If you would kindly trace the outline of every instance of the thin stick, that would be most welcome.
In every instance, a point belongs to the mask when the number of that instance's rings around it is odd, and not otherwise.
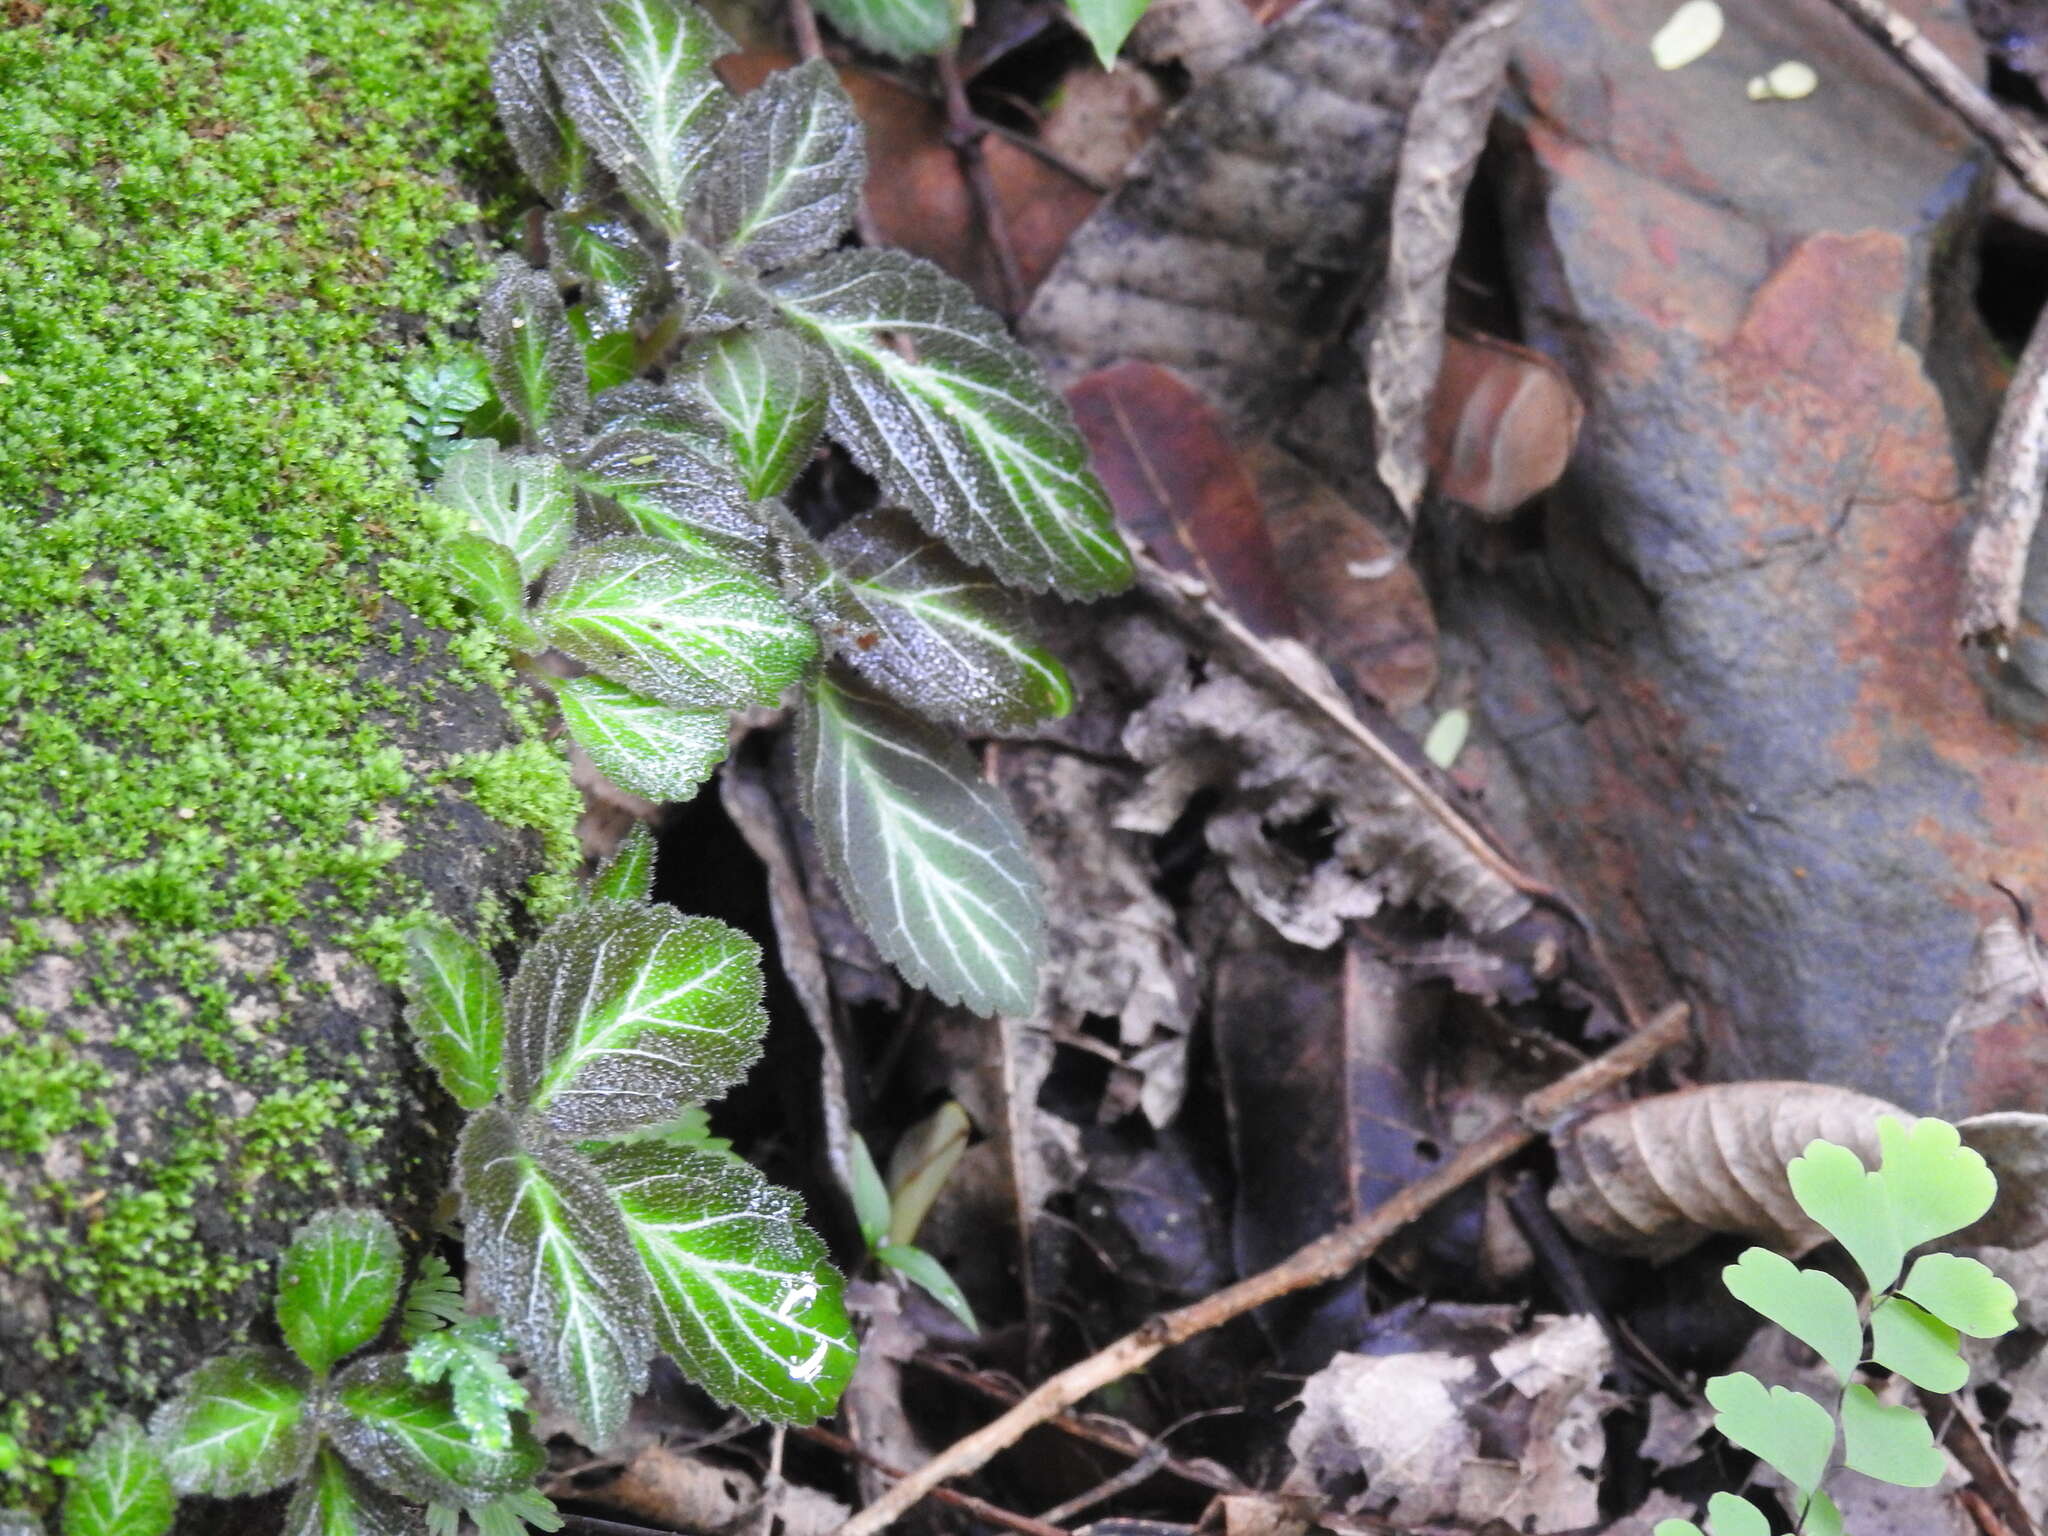
[[[974,1472],[1029,1431],[1102,1388],[1142,1368],[1163,1351],[1286,1295],[1342,1277],[1444,1198],[1535,1142],[1569,1109],[1621,1083],[1686,1038],[1687,1006],[1679,1002],[1664,1009],[1646,1028],[1549,1086],[1524,1098],[1515,1116],[1462,1149],[1436,1172],[1408,1186],[1365,1217],[1308,1244],[1277,1265],[1178,1310],[1153,1317],[1134,1332],[1047,1380],[999,1418],[951,1445],[841,1527],[837,1536],[875,1536],[945,1481]]]
[[[1972,1488],[1997,1524],[2012,1536],[2039,1536],[2040,1527],[2030,1514],[2003,1460],[1991,1448],[1953,1398],[1921,1388],[1916,1392],[1922,1406],[1939,1425],[1942,1442],[1961,1464],[1970,1477]]]
[[[810,0],[787,0],[787,12],[794,42],[800,59],[807,62],[825,57],[823,42]],[[878,248],[884,244],[863,191],[856,201],[854,216],[855,232],[864,247]]]
[[[1028,1536],[1070,1536],[1062,1527],[1005,1508],[974,1496],[948,1489],[936,1488],[930,1491],[934,1499],[960,1509],[988,1523],[1000,1525]],[[909,1475],[838,1434],[818,1427],[807,1426],[794,1429],[796,1435],[868,1465],[886,1476],[901,1479]]]
[[[1883,0],[1832,0],[1838,10],[1897,57],[1928,92],[1958,116],[1990,146],[2023,186],[2044,203],[2048,203],[2048,149],[2005,111],[1914,23]]]
[[[949,49],[936,57],[943,89],[948,123],[947,136],[953,147],[995,261],[1001,292],[1001,309],[1006,319],[1014,319],[1022,310],[1025,294],[1021,272],[981,143],[985,131],[967,99],[955,52]]]

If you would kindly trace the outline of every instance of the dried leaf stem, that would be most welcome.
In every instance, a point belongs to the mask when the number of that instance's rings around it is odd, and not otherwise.
[[[1003,210],[981,145],[985,129],[968,100],[956,52],[950,48],[937,56],[936,63],[944,93],[948,140],[954,150],[996,265],[1001,292],[1001,309],[1006,319],[1014,320],[1021,311],[1027,295]]]
[[[2023,186],[2048,205],[2048,148],[1997,104],[1973,79],[1923,33],[1922,29],[1884,0],[1831,0],[1838,10],[1894,55],[1929,93],[1958,116],[1992,148]]]
[[[1968,550],[1958,627],[1961,639],[1987,644],[2000,654],[2018,628],[2028,554],[2041,519],[2044,487],[2048,487],[2048,314],[2037,321],[2006,393],[1976,493],[1976,521]]]
[[[1033,1429],[1102,1388],[1142,1368],[1163,1351],[1288,1294],[1340,1278],[1372,1255],[1382,1244],[1467,1183],[1528,1147],[1568,1110],[1621,1083],[1687,1037],[1688,1008],[1674,1002],[1641,1030],[1599,1057],[1523,1100],[1516,1115],[1460,1150],[1436,1172],[1408,1186],[1366,1216],[1308,1244],[1277,1265],[1182,1308],[1156,1316],[1130,1334],[1045,1381],[999,1418],[950,1446],[840,1527],[838,1536],[876,1536],[946,1480],[971,1473]]]

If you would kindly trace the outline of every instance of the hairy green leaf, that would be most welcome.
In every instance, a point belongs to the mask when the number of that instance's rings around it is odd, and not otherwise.
[[[812,349],[785,331],[735,330],[698,340],[685,353],[677,370],[693,384],[725,430],[748,494],[757,501],[781,494],[807,464],[824,423],[827,382],[822,362]]]
[[[755,512],[767,529],[775,587],[796,612],[808,620],[828,647],[839,648],[859,643],[860,637],[879,635],[879,621],[862,596],[831,562],[822,547],[781,503],[773,500],[755,503]]]
[[[1904,1487],[1929,1487],[1941,1481],[1946,1464],[1934,1444],[1929,1424],[1917,1409],[1905,1405],[1882,1405],[1868,1387],[1857,1383],[1847,1388],[1840,1406],[1845,1466],[1885,1482]]]
[[[680,709],[658,702],[593,674],[564,683],[557,691],[566,727],[600,772],[618,787],[659,803],[690,800],[727,754],[729,713],[722,709]]]
[[[834,532],[824,550],[875,616],[876,630],[840,647],[842,660],[871,684],[906,707],[971,733],[1018,727],[1069,713],[1074,696],[1063,666],[1033,635],[1025,601],[992,577],[968,565],[900,513],[885,509],[871,512]]]
[[[337,1362],[375,1339],[397,1302],[404,1268],[397,1238],[388,1220],[376,1212],[360,1209],[335,1209],[318,1214],[299,1227],[280,1263],[275,1311],[283,1338],[316,1377],[324,1376]]]
[[[346,1464],[332,1449],[322,1448],[311,1471],[300,1481],[284,1521],[283,1536],[419,1536],[426,1529],[419,1511],[381,1489]]]
[[[1781,1255],[1753,1246],[1722,1272],[1729,1293],[1813,1349],[1844,1383],[1853,1375],[1862,1356],[1863,1329],[1855,1298],[1841,1282],[1820,1271],[1803,1269]]]
[[[686,0],[567,0],[556,8],[552,62],[568,113],[635,206],[671,236],[682,233],[693,184],[733,106],[729,94],[711,71],[711,62],[734,46],[704,13]]]
[[[1955,1126],[1925,1117],[1908,1128],[1890,1114],[1879,1119],[1881,1169],[1868,1173],[1854,1152],[1826,1141],[1815,1141],[1787,1169],[1794,1195],[1805,1213],[1843,1244],[1862,1269],[1873,1293],[1885,1291],[1896,1281],[1906,1253],[1916,1246],[1966,1227],[1984,1214],[1996,1196],[1996,1181],[1978,1152],[1961,1145]]]
[[[494,1105],[474,1115],[465,1128],[456,1161],[465,1214],[465,1239],[472,1283],[494,1309],[554,1400],[574,1421],[587,1444],[598,1450],[609,1445],[623,1424],[632,1397],[645,1385],[653,1341],[650,1292],[616,1203],[586,1158],[522,1126],[515,1117]]]
[[[1150,0],[1066,0],[1073,18],[1093,47],[1100,66],[1106,70],[1114,67],[1118,52],[1148,7]]]
[[[656,1321],[661,1343],[692,1379],[719,1400],[774,1422],[809,1424],[833,1409],[855,1364],[853,1333],[843,1308],[841,1279],[827,1260],[825,1247],[802,1223],[802,1204],[795,1195],[770,1185],[755,1169],[736,1159],[688,1147],[645,1141],[612,1147],[599,1154],[599,1167],[616,1195],[654,1288]]]
[[[715,456],[723,448],[678,393],[649,381],[637,379],[605,391],[594,398],[588,420],[590,433],[600,435],[635,429],[645,429],[680,438],[684,449],[700,457]]]
[[[705,456],[691,440],[673,433],[628,429],[601,436],[577,459],[577,483],[618,509],[627,527],[649,537],[674,541],[690,549],[732,560],[758,575],[766,571],[765,531],[752,512],[746,488],[733,471]]]
[[[632,381],[640,366],[639,345],[634,335],[624,330],[593,336],[591,332],[592,316],[580,305],[570,313],[572,327],[582,343],[587,374],[592,392],[608,390]]]
[[[501,1357],[514,1346],[493,1321],[472,1317],[421,1339],[406,1353],[406,1371],[413,1381],[428,1384],[446,1381],[457,1417],[475,1445],[486,1451],[504,1451],[513,1444],[512,1414],[526,1406],[527,1389],[512,1378]]]
[[[1994,1338],[2013,1330],[2017,1325],[2015,1310],[2017,1298],[2013,1288],[1978,1260],[1955,1255],[1937,1253],[1923,1256],[1915,1262],[1900,1291],[1957,1332],[1977,1338]]]
[[[817,8],[833,25],[866,47],[901,58],[938,53],[951,45],[959,33],[960,15],[958,0],[821,0]]]
[[[1871,1321],[1873,1339],[1872,1360],[1928,1391],[1946,1393],[1958,1390],[1968,1381],[1969,1367],[1958,1351],[1958,1332],[1914,1303],[1896,1295],[1885,1299],[1873,1311]]]
[[[480,946],[443,924],[416,927],[407,934],[410,982],[406,1017],[422,1054],[452,1098],[465,1109],[477,1110],[497,1095],[503,1051],[504,1009],[502,981],[496,965]]]
[[[546,42],[540,26],[544,5],[522,7],[528,24],[509,26],[490,56],[489,67],[493,93],[515,159],[528,181],[551,203],[568,210],[582,207],[599,195],[598,178],[587,145],[567,117],[546,64]]]
[[[650,310],[658,296],[661,269],[631,226],[623,220],[598,214],[573,215],[554,213],[546,221],[547,243],[558,281],[583,285],[582,302],[597,335],[625,331]]]
[[[909,509],[928,530],[1015,585],[1090,598],[1119,590],[1131,580],[1131,561],[1065,404],[1048,386],[1033,361],[965,287],[923,261],[896,251],[841,252],[773,281],[770,292],[796,329],[822,343],[834,367],[829,428],[892,501]]]
[[[718,255],[687,234],[672,239],[665,268],[678,300],[677,312],[685,330],[694,333],[721,331],[735,326],[773,323],[778,311],[755,279],[725,264]]]
[[[512,1420],[505,1446],[493,1449],[479,1442],[458,1412],[449,1388],[413,1380],[400,1356],[376,1356],[350,1366],[336,1379],[334,1399],[339,1411],[330,1417],[329,1436],[351,1463],[388,1492],[416,1502],[480,1498],[529,1486],[545,1462],[545,1453],[520,1416]]]
[[[720,137],[695,197],[692,224],[699,237],[729,260],[764,271],[830,251],[850,226],[867,168],[860,127],[852,105],[829,62],[819,58],[775,74],[742,101],[727,131]]]
[[[710,918],[683,916],[670,907],[592,901],[555,921],[529,952],[511,988],[508,1005],[512,1096],[571,1138],[600,1137],[666,1121],[685,1105],[716,1097],[741,1080],[759,1055],[766,1026],[759,947],[743,934]]]
[[[501,259],[482,298],[480,324],[497,396],[519,421],[529,439],[546,447],[570,440],[578,430],[588,404],[588,387],[581,347],[572,331],[553,277],[529,267],[521,258],[509,255]]]
[[[272,1349],[241,1349],[208,1360],[184,1378],[174,1396],[152,1418],[151,1435],[162,1454],[171,1485],[180,1493],[228,1497],[263,1492],[290,1482],[301,1474],[312,1454],[317,1434],[313,1415],[307,1412],[310,1383],[303,1368],[285,1352]]]
[[[835,670],[818,677],[805,697],[798,742],[801,783],[828,868],[878,948],[913,983],[983,1014],[1029,1014],[1034,1006],[1044,942],[1040,889],[1013,816],[1000,794],[977,776],[973,762],[959,742]]]
[[[652,833],[646,821],[636,821],[612,855],[594,875],[588,894],[589,899],[648,903],[653,897],[656,848]]]
[[[1749,1373],[1741,1372],[1711,1378],[1704,1393],[1717,1411],[1715,1425],[1728,1440],[1759,1457],[1803,1491],[1819,1487],[1835,1444],[1835,1421],[1826,1408],[1808,1396],[1781,1386],[1767,1388]]]
[[[65,1493],[61,1512],[65,1536],[163,1536],[172,1529],[177,1500],[160,1455],[134,1418],[122,1414],[99,1433],[79,1460]]]
[[[943,1306],[971,1333],[979,1333],[979,1328],[964,1293],[939,1261],[925,1250],[909,1244],[888,1244],[875,1251],[877,1259],[922,1288]]]
[[[799,678],[817,650],[814,633],[765,584],[719,560],[699,556],[660,541],[627,537],[605,541],[576,552],[555,568],[536,618],[554,645],[614,680],[665,703],[690,709],[775,703],[785,687]]]
[[[512,552],[501,544],[477,534],[464,533],[442,543],[436,553],[454,594],[470,606],[483,621],[519,650],[531,654],[544,648],[544,642],[527,617],[525,605],[525,583]]]
[[[559,461],[546,454],[506,452],[490,439],[471,439],[456,445],[448,456],[442,477],[433,491],[434,498],[464,517],[468,531],[505,546],[514,556],[522,580],[531,580],[566,551],[574,525],[574,496],[567,472]]]

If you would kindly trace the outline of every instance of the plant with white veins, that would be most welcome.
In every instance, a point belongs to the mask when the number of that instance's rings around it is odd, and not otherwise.
[[[452,513],[443,569],[474,610],[521,651],[558,650],[589,670],[557,686],[565,726],[602,772],[624,788],[660,801],[690,797],[725,755],[730,712],[797,694],[805,793],[829,867],[879,948],[913,982],[982,1013],[1030,1011],[1042,954],[1040,895],[1014,817],[953,733],[1015,729],[1068,711],[1072,694],[1061,664],[1031,635],[1020,588],[1091,598],[1125,586],[1131,564],[1064,404],[993,316],[932,265],[897,252],[841,249],[865,170],[861,129],[830,67],[813,60],[736,100],[710,70],[731,44],[688,0],[532,0],[513,9],[492,65],[501,114],[520,163],[545,199],[546,272],[507,256],[485,295],[481,322],[495,398],[468,419],[480,435],[448,450],[434,494]],[[879,484],[885,504],[818,539],[782,503],[826,433]]]

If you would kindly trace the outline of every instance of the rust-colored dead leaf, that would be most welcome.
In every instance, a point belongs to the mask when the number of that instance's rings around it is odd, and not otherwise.
[[[1559,1170],[1549,1203],[1563,1225],[1590,1248],[1662,1261],[1680,1256],[1715,1233],[1738,1235],[1797,1255],[1826,1241],[1826,1234],[1802,1212],[1792,1194],[1785,1166],[1817,1138],[1848,1147],[1871,1169],[1879,1165],[1877,1120],[1888,1113],[1910,1123],[1916,1116],[1887,1101],[1846,1088],[1795,1081],[1761,1081],[1705,1086],[1652,1097],[1589,1118],[1555,1140]],[[2042,1187],[2048,1116],[2006,1113],[1959,1121],[1964,1142],[1981,1152],[2001,1181],[1998,1201],[1987,1216],[1961,1235],[1960,1241],[2021,1248],[2048,1236],[2048,1208]]]
[[[1297,623],[1265,524],[1258,490],[1228,437],[1221,416],[1199,392],[1170,370],[1150,363],[1126,362],[1090,373],[1068,390],[1068,399],[1123,528],[1169,570],[1201,578],[1214,596],[1254,632],[1266,637],[1296,634]]]
[[[1574,449],[1583,417],[1583,405],[1562,370],[1552,361],[1528,349],[1495,338],[1448,336],[1427,423],[1427,462],[1442,495],[1488,517],[1504,517],[1558,481]]]

